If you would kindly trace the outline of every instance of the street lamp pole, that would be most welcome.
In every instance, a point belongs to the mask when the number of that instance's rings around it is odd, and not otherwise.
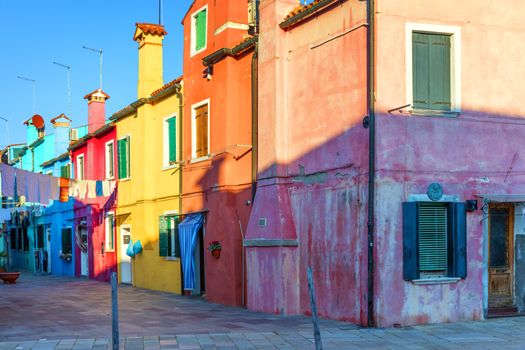
[[[54,64],[67,69],[67,78],[68,96],[68,116],[71,117],[71,100],[70,81],[70,71],[71,67],[54,61],[53,64]]]
[[[33,86],[33,114],[36,114],[36,88],[35,86],[36,80],[30,78],[24,77],[19,75],[17,78],[23,80],[27,81],[32,82]]]

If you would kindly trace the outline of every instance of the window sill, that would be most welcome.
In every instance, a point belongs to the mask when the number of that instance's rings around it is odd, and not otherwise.
[[[435,277],[431,278],[424,278],[410,281],[414,284],[417,285],[426,285],[443,284],[447,284],[456,283],[461,279],[458,277]]]
[[[443,117],[454,118],[459,116],[460,112],[461,111],[444,111],[434,110],[416,109],[412,109],[409,113],[413,116],[419,116],[426,117],[424,116],[435,117]]]
[[[161,171],[165,171],[174,169],[178,168],[178,164],[175,164],[171,165],[164,165],[161,170]]]
[[[205,156],[194,158],[193,157],[190,161],[190,164],[196,163],[204,161],[211,159],[211,155],[207,155]]]
[[[180,258],[176,257],[165,257],[164,260],[167,261],[180,261]]]
[[[120,179],[117,181],[122,182],[130,181],[132,179],[129,177],[127,178]]]

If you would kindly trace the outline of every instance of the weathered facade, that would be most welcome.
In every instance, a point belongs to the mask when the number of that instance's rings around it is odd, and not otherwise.
[[[205,294],[207,300],[230,305],[244,305],[245,299],[243,238],[246,230],[252,197],[252,73],[252,55],[255,41],[248,33],[248,7],[245,1],[215,1],[197,0],[192,3],[183,20],[184,30],[184,57],[183,64],[184,86],[184,104],[182,160],[184,164],[182,170],[182,187],[183,191],[182,214],[195,213],[204,218],[203,227],[196,234],[195,250],[190,252],[194,264],[195,288],[182,287],[190,294]],[[214,258],[208,249],[215,240],[222,246],[220,258]]]

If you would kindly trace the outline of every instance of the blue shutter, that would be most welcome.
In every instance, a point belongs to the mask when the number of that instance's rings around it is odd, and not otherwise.
[[[448,270],[448,277],[458,277],[465,279],[467,275],[467,249],[466,230],[466,204],[462,202],[454,202],[449,207],[449,216],[451,223],[449,229],[449,235],[451,244],[449,244],[449,257],[451,257]]]
[[[414,280],[419,278],[418,240],[418,233],[417,229],[418,225],[418,202],[404,202],[403,205],[403,276],[404,280]]]

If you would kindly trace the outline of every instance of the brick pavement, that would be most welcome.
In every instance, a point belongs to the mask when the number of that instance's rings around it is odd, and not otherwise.
[[[203,349],[314,349],[311,322],[307,317],[286,317],[250,312],[243,309],[226,307],[204,301],[199,298],[190,298],[124,286],[119,291],[121,348],[130,350]],[[110,333],[111,321],[109,313],[109,285],[92,281],[45,276],[33,276],[25,274],[17,285],[0,285],[0,350],[52,349],[99,350],[111,348]],[[385,329],[364,329],[345,323],[323,320],[321,326],[324,349],[502,349],[525,349],[525,317],[516,317],[484,321]]]

